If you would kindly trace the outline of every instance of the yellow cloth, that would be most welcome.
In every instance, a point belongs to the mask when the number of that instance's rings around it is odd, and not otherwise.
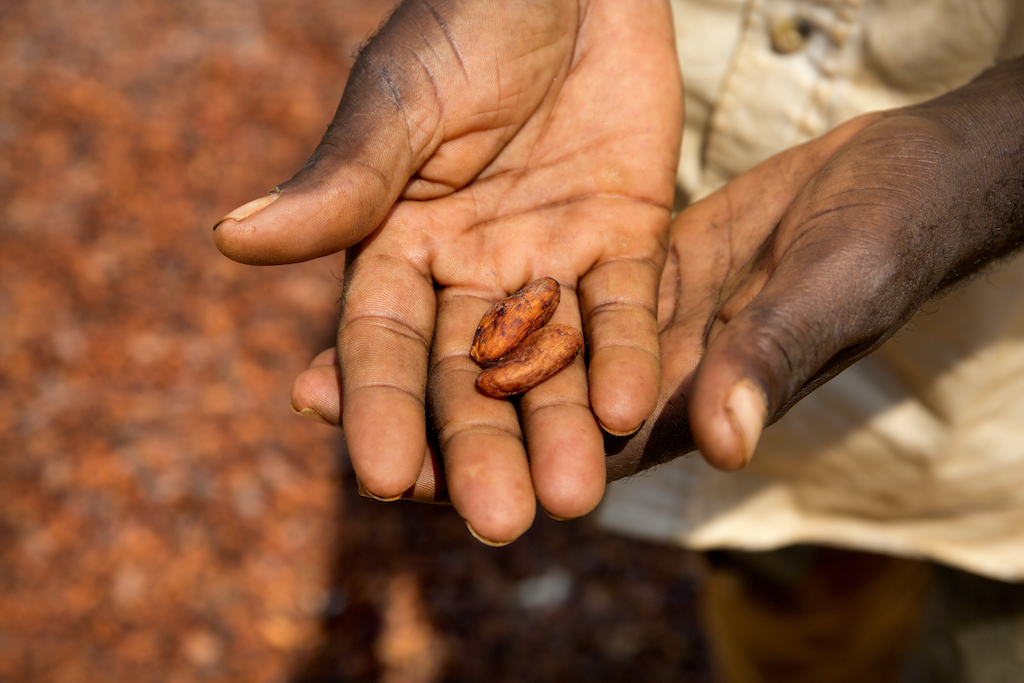
[[[718,473],[696,456],[682,458],[635,479],[611,485],[599,513],[606,527],[654,540],[673,541],[697,549],[729,547],[760,551],[796,543],[821,543],[904,556],[930,558],[998,579],[1024,581],[1024,257],[1018,257],[923,309],[908,326],[871,357],[854,366],[798,404],[782,421],[766,430],[750,466],[740,473]],[[1016,0],[673,0],[680,57],[687,90],[687,117],[678,182],[694,200],[771,155],[823,133],[859,113],[905,105],[936,96],[965,83],[996,60],[1024,54],[1024,3]]]

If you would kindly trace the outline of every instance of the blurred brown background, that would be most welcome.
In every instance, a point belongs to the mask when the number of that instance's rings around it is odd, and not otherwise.
[[[476,543],[451,509],[368,501],[357,497],[338,432],[295,417],[287,405],[291,379],[332,342],[341,262],[331,258],[303,265],[262,269],[230,263],[212,246],[211,227],[227,211],[266,192],[301,166],[330,120],[355,50],[386,14],[391,0],[166,0],[161,2],[6,0],[0,4],[0,682],[149,681],[707,681],[704,647],[694,620],[694,560],[684,552],[605,536],[588,519],[562,524],[544,518],[518,543],[498,551]]]

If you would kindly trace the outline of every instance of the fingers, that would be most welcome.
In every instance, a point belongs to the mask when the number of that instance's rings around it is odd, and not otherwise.
[[[425,409],[427,359],[434,322],[435,307],[433,289],[429,277],[403,260],[382,253],[364,253],[354,260],[346,275],[346,286],[338,342],[343,398],[341,408],[342,425],[354,471],[365,489],[376,497],[386,499],[399,497],[414,485],[422,469],[427,448]]]
[[[292,407],[294,412],[308,419],[337,428],[341,426],[341,375],[336,348],[331,348],[323,351],[312,360],[309,368],[297,377],[292,387]],[[402,499],[418,502],[439,504],[449,502],[440,455],[436,447],[429,443],[420,472],[414,485],[402,494]],[[360,493],[369,497],[375,497],[364,486],[360,485]]]
[[[438,504],[450,504],[442,459],[438,450],[434,444],[429,444],[427,453],[424,459],[420,473],[414,486],[405,492],[402,497],[405,500],[423,503]]]
[[[611,434],[621,436],[635,432],[651,414],[657,402],[660,379],[657,309],[659,277],[663,255],[657,261],[640,259],[609,260],[600,264],[582,278],[579,285],[581,309],[584,317],[589,365],[590,403],[603,428]]]
[[[538,500],[549,515],[559,519],[572,519],[588,513],[595,508],[603,496],[606,478],[604,445],[602,433],[592,411],[588,397],[588,381],[584,358],[581,354],[569,366],[522,396],[519,407],[519,415],[524,429],[534,489]],[[578,301],[573,290],[563,285],[561,302],[551,322],[579,328],[581,324]]]
[[[491,545],[504,545],[516,539],[532,525],[536,504],[529,465],[514,405],[510,401],[491,399],[476,390],[475,381],[480,369],[468,355],[477,324],[492,300],[466,291],[449,288],[439,292],[437,322],[431,359],[429,397],[432,418],[436,427],[451,502],[477,538]]]
[[[486,397],[474,387],[480,369],[468,355],[477,323],[492,302],[506,295],[503,291],[486,295],[450,288],[440,293],[436,332],[430,370],[430,409],[438,434],[451,501],[479,540],[496,545],[509,543],[530,528],[538,501],[549,515],[563,520],[589,513],[602,498],[605,483],[604,452],[601,431],[588,405],[586,369],[582,358],[518,399],[518,415],[515,401]],[[563,286],[561,303],[551,322],[580,327],[578,303],[572,290]]]
[[[296,377],[292,384],[291,403],[293,411],[302,416],[337,428],[341,423],[341,375],[336,348],[331,348],[323,351],[314,358],[309,368]]]
[[[439,437],[450,479],[453,502],[477,537],[496,546],[512,541],[532,525],[537,497],[549,515],[566,520],[591,512],[603,495],[605,476],[603,438],[587,401],[587,377],[582,355],[570,366],[522,398],[520,408],[530,455],[528,463],[514,402],[485,397],[474,388],[479,368],[467,355],[477,323],[493,299],[446,293],[441,297],[431,371],[432,414],[439,427]],[[321,352],[293,384],[292,406],[301,415],[336,425],[341,422],[341,372],[334,349]],[[414,485],[400,494],[403,498],[425,502],[447,501],[447,485],[436,449],[428,448]],[[349,448],[365,494],[382,500],[394,497],[400,485],[386,486],[376,482],[359,445],[364,429],[348,434]],[[551,322],[579,327],[578,304],[572,291],[563,287],[565,305]],[[370,405],[364,394],[346,390],[345,396],[364,395],[360,402]],[[411,446],[403,457],[412,463]]]

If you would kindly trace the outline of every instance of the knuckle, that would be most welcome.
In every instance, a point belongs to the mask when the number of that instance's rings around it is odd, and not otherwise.
[[[364,312],[345,317],[343,321],[339,335],[341,339],[341,348],[348,346],[379,343],[380,337],[388,338],[399,341],[410,341],[421,347],[426,351],[430,349],[430,341],[427,336],[412,323],[393,312],[383,311],[379,312]]]

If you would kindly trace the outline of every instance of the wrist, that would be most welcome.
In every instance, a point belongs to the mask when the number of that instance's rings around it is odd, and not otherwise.
[[[922,116],[942,126],[953,142],[949,153],[937,159],[937,163],[946,166],[944,174],[950,184],[949,219],[959,223],[957,230],[960,240],[957,258],[936,289],[941,290],[1020,248],[1024,242],[1024,57],[997,64],[966,85],[936,99],[904,110],[909,114]]]

